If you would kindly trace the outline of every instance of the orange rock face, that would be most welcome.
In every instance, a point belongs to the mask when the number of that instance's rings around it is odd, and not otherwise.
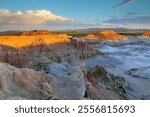
[[[26,36],[0,36],[0,45],[3,45],[17,48],[28,47],[33,46],[44,45],[53,44],[62,43],[66,43],[70,41],[69,38],[71,37],[65,34],[52,34],[50,35],[42,35]]]
[[[31,54],[36,52],[40,53],[45,52],[49,52],[52,50],[56,51],[59,50],[63,50],[63,44],[66,43],[70,42],[69,38],[71,38],[71,37],[65,34],[54,34],[50,33],[47,31],[41,31],[42,30],[38,31],[24,32],[20,35],[22,36],[0,36],[0,60],[1,62],[5,62],[17,67],[21,68],[28,64],[28,54]],[[67,45],[68,44],[64,45],[67,46]],[[30,36],[31,35],[33,36]]]
[[[89,34],[86,36],[82,38],[92,40],[97,40],[99,38],[95,35],[93,34]]]
[[[110,41],[118,41],[120,39],[125,39],[126,37],[116,33],[117,32],[115,32],[111,30],[106,30],[99,32],[97,35],[98,38],[103,40]]]
[[[104,30],[100,32],[96,35],[93,34],[89,34],[86,36],[82,38],[89,40],[87,39],[92,40],[99,40],[112,41],[112,42],[117,41],[121,39],[124,39],[128,37],[126,37],[121,35],[116,33],[117,32],[115,32],[111,30]]]
[[[145,37],[150,38],[150,32],[144,32],[142,35],[142,37]]]

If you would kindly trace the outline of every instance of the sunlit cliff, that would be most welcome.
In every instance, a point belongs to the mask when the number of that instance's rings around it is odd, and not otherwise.
[[[18,48],[24,47],[35,46],[45,44],[43,45],[53,44],[60,43],[64,43],[69,42],[69,38],[70,38],[72,37],[65,34],[57,34],[49,33],[49,34],[44,32],[43,34],[42,34],[38,32],[37,31],[37,35],[36,32],[26,33],[28,32],[22,32],[24,33],[19,36],[0,36],[0,45],[2,45]]]
[[[142,37],[150,38],[150,32],[144,32],[142,35]]]

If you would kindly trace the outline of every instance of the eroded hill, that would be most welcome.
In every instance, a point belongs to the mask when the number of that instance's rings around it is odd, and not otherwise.
[[[150,32],[144,32],[141,37],[148,38],[150,38]]]
[[[44,35],[40,35],[36,34],[38,35],[26,36],[28,35],[14,36],[0,36],[0,45],[3,45],[17,48],[26,47],[34,46],[43,45],[53,44],[62,43],[66,43],[70,41],[70,40],[68,39],[72,37],[65,34],[52,34]]]
[[[115,32],[112,30],[105,30],[101,31],[98,33],[94,35],[95,34],[88,34],[88,35],[83,37],[84,39],[93,40],[99,40],[112,41],[112,42],[117,41],[122,39],[126,39],[128,37],[119,34]]]

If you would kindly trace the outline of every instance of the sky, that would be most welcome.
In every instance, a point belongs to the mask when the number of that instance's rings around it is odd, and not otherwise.
[[[75,29],[98,28],[135,28],[150,29],[150,0],[0,0],[0,31],[9,30],[28,30],[39,29],[54,30]]]

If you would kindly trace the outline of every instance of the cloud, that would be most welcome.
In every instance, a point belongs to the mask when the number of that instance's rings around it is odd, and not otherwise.
[[[73,20],[62,16],[59,16],[54,14],[50,11],[44,10],[30,10],[23,12],[22,11],[12,12],[7,9],[0,9],[0,24],[17,24],[32,25],[43,24],[49,22],[64,22],[71,21]]]
[[[136,16],[138,17],[126,18],[115,18],[104,21],[104,23],[109,23],[122,24],[126,24],[130,23],[135,24],[150,24],[150,16]]]
[[[150,26],[150,16],[134,16],[136,17],[131,17],[117,18],[112,18],[105,21],[103,21],[103,23],[107,23],[118,26],[122,27],[133,28],[148,28],[149,30]]]
[[[124,17],[130,17],[134,16],[141,15],[141,13],[133,12],[129,12],[125,14],[124,13]]]
[[[65,29],[82,28],[87,28],[96,27],[100,27],[100,23],[98,22],[95,23],[91,22],[79,22],[74,20],[70,18],[68,18],[61,16],[56,15],[49,11],[45,10],[29,10],[24,12],[20,11],[12,12],[8,9],[0,9],[0,30],[23,30],[40,29],[51,29],[49,30],[58,29]]]
[[[112,7],[114,8],[119,7],[126,4],[130,3],[134,0],[123,0],[122,2]]]

